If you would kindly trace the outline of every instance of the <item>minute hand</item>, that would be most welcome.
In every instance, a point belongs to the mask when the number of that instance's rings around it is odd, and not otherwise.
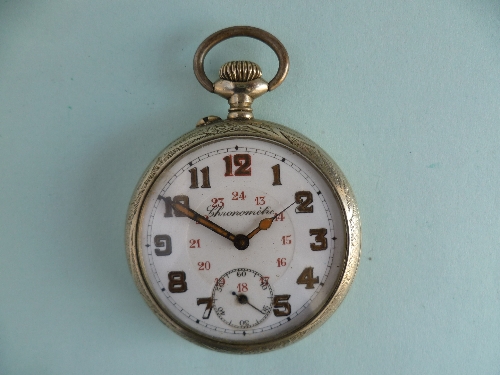
[[[236,236],[199,214],[195,211],[177,202],[172,202],[172,207],[177,211],[183,214],[192,220],[202,225],[216,233],[228,239],[234,243]]]

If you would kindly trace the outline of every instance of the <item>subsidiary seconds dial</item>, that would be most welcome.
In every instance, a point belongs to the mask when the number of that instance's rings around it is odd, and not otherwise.
[[[232,327],[240,329],[247,329],[258,325],[264,321],[272,311],[273,303],[273,292],[267,278],[253,270],[245,268],[238,268],[227,272],[216,281],[212,294],[213,306],[218,317],[226,324]]]

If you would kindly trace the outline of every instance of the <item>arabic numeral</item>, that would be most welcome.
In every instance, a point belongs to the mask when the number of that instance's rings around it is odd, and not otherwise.
[[[215,278],[215,289],[219,292],[221,292],[223,287],[224,287],[225,283],[225,279],[223,278]]]
[[[157,248],[155,248],[155,254],[158,256],[167,256],[171,254],[172,252],[172,244],[171,237],[168,235],[156,235],[154,238],[154,243]]]
[[[247,154],[235,154],[233,159],[233,155],[229,155],[224,157],[223,159],[225,163],[225,176],[233,176],[233,163],[237,167],[234,173],[234,176],[251,176],[251,155]]]
[[[295,202],[298,206],[294,209],[296,213],[313,213],[313,196],[311,192],[309,191],[299,191],[295,193]]]
[[[281,242],[282,240],[282,245],[288,245],[292,243],[291,236],[292,235],[284,235],[286,236],[282,236]]]
[[[212,208],[216,208],[219,207],[223,208],[224,206],[224,198],[212,198],[211,200],[212,204]]]
[[[237,288],[239,293],[244,292],[248,292],[248,287],[247,283],[238,283]]]
[[[198,270],[210,270],[211,266],[210,262],[208,261],[204,261],[206,262],[200,262],[196,263],[198,264]]]
[[[280,166],[281,165],[277,164],[271,167],[273,172],[273,181],[272,185],[274,186],[279,185],[283,185],[281,184],[280,173]]]
[[[200,305],[206,304],[206,307],[203,314],[202,319],[209,319],[212,310],[213,302],[213,301],[211,297],[207,298],[197,298],[197,303],[198,307]]]
[[[165,210],[164,217],[173,217],[175,214],[175,217],[184,217],[185,215],[173,209],[172,204],[172,202],[179,203],[183,205],[188,208],[189,208],[189,197],[185,195],[178,195],[173,197],[168,197],[158,196],[158,199],[163,200],[165,204]]]
[[[285,219],[284,213],[282,212],[275,217],[275,221],[284,221]]]
[[[266,204],[265,200],[265,196],[259,196],[255,197],[256,206],[257,205],[264,205]]]
[[[215,309],[215,310],[218,316],[219,315],[225,315],[225,311],[224,311],[223,307],[219,307]]]
[[[267,290],[269,286],[269,276],[263,276],[261,277],[260,278],[260,285],[263,290]]]
[[[232,194],[232,200],[245,200],[246,196],[243,190],[241,193],[237,191],[233,191]]]
[[[190,239],[189,242],[190,245],[189,248],[199,248],[201,247],[200,243],[200,239]]]
[[[202,183],[201,188],[210,188],[209,170],[208,166],[202,169],[201,168],[202,178]],[[198,184],[198,171],[196,167],[193,168],[189,170],[189,171],[191,175],[191,182],[190,189],[195,189],[199,187]]]
[[[291,314],[291,306],[289,302],[287,301],[289,300],[291,296],[289,295],[275,295],[273,301],[274,308],[273,311],[275,316],[278,317],[283,316],[287,316]]]
[[[328,244],[326,236],[327,234],[327,229],[325,228],[321,228],[317,229],[310,229],[309,232],[311,236],[315,235],[315,243],[310,243],[310,249],[314,251],[317,251],[326,250]]]
[[[282,267],[286,266],[287,262],[286,264],[286,258],[277,258],[277,267]]]
[[[168,288],[171,293],[183,293],[187,291],[186,275],[184,271],[173,271],[168,273],[168,277],[169,281]]]

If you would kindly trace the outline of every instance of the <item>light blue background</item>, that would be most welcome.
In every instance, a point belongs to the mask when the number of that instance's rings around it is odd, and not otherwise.
[[[500,374],[500,2],[491,0],[345,1],[307,2],[303,0],[269,1],[91,1],[1,1],[0,15],[0,374],[408,374]],[[256,117],[282,123],[311,137],[335,159],[351,182],[359,203],[363,228],[362,260],[353,287],[338,311],[321,329],[300,342],[279,351],[255,356],[235,356],[206,350],[181,339],[161,324],[143,301],[130,276],[124,250],[124,230],[127,205],[137,181],[149,162],[169,143],[193,127],[199,118],[212,114],[225,116],[227,103],[202,89],[192,73],[192,57],[198,45],[208,35],[224,27],[241,24],[261,27],[276,35],[287,46],[291,61],[290,75],[281,87],[255,102]],[[278,66],[272,51],[260,42],[238,38],[216,47],[207,58],[207,71],[213,79],[220,64],[230,59],[251,59],[261,64],[269,80]]]

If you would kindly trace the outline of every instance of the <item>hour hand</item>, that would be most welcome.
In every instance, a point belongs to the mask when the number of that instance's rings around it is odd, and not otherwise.
[[[231,233],[218,225],[207,219],[203,216],[199,214],[195,211],[189,208],[178,202],[172,202],[172,206],[174,210],[183,214],[192,220],[202,225],[225,238],[229,239],[230,241],[235,242],[236,236]]]
[[[262,230],[266,230],[270,228],[273,222],[278,216],[284,212],[294,204],[296,203],[294,202],[288,206],[283,210],[272,217],[263,219],[259,222],[259,226],[247,235],[247,238],[250,239]]]
[[[276,217],[271,217],[273,218],[266,218],[260,221],[259,226],[247,235],[248,239],[250,239],[256,234],[262,230],[266,230],[270,228],[275,218]]]

